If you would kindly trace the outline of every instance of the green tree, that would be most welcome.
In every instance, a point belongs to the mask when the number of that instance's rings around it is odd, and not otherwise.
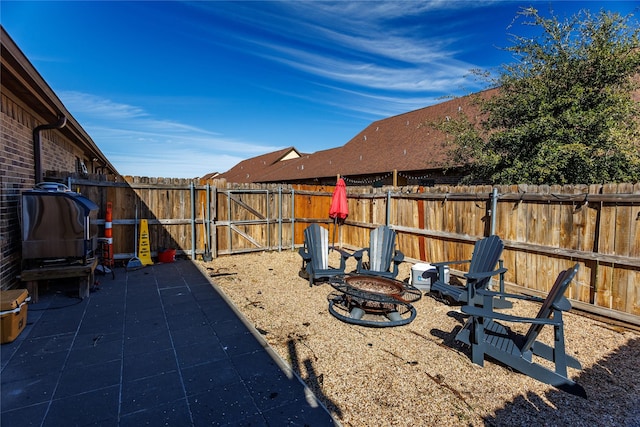
[[[456,164],[470,163],[470,179],[481,179],[496,183],[565,184],[616,182],[637,182],[640,178],[640,102],[632,98],[639,86],[640,59],[639,26],[631,21],[632,15],[625,17],[601,10],[596,16],[585,10],[562,22],[554,16],[547,18],[541,16],[536,9],[526,8],[517,15],[524,25],[534,27],[535,36],[513,36],[514,46],[507,48],[517,61],[502,67],[498,77],[490,81],[497,89],[494,96],[479,95],[474,98],[481,112],[477,119],[461,115],[435,125],[451,137],[451,160]]]

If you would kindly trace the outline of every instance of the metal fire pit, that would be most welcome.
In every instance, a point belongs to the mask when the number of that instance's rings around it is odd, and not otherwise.
[[[364,275],[348,275],[343,278],[334,278],[329,282],[335,290],[328,297],[330,313],[342,321],[363,326],[380,327],[398,326],[410,323],[416,317],[416,310],[411,304],[421,298],[421,291],[410,285],[390,279],[381,277]]]

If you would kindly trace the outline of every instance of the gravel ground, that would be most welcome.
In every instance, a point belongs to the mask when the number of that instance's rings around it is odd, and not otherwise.
[[[569,369],[569,376],[585,388],[589,397],[584,399],[564,393],[490,360],[482,368],[471,363],[469,348],[453,339],[464,321],[458,307],[446,305],[426,295],[414,304],[418,315],[411,324],[389,328],[370,328],[348,324],[329,314],[327,297],[334,289],[328,284],[311,286],[299,274],[301,259],[296,251],[279,252],[265,252],[219,257],[208,263],[196,261],[202,270],[228,297],[275,351],[306,383],[344,426],[416,426],[420,425],[465,426],[503,425],[516,426],[544,425],[549,426],[640,426],[640,372],[637,367],[640,354],[640,336],[638,332],[611,325],[582,316],[574,310],[565,315],[565,336],[567,352],[582,362],[583,371]],[[538,306],[527,302],[517,302],[511,312],[520,315],[535,316]],[[398,279],[408,280],[412,264],[403,262]],[[340,265],[337,253],[331,252],[330,266]],[[551,331],[543,331],[541,340],[551,342]],[[347,272],[355,270],[355,261],[351,258],[347,264]]]

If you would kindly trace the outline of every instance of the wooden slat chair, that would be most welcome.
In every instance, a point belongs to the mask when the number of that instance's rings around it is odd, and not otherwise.
[[[320,279],[328,279],[332,277],[345,275],[346,260],[352,255],[344,251],[329,246],[328,230],[316,224],[312,224],[305,229],[304,234],[305,238],[304,247],[299,249],[299,253],[303,259],[302,268],[308,276],[310,287],[316,281]],[[329,248],[338,251],[341,255],[340,268],[331,268],[328,264]]]
[[[353,255],[357,262],[356,273],[367,275],[371,275],[393,279],[397,278],[399,265],[404,259],[404,254],[400,251],[395,249],[396,241],[396,232],[387,226],[381,226],[371,231],[370,238],[369,247],[358,250]],[[365,253],[367,253],[368,263],[368,268],[363,259]],[[393,262],[393,270],[391,265]]]
[[[440,294],[445,301],[450,300],[461,303],[472,303],[475,299],[477,290],[486,288],[493,276],[500,275],[501,290],[503,290],[504,274],[507,270],[506,268],[499,268],[494,270],[499,261],[504,248],[504,244],[498,236],[493,235],[477,241],[474,246],[471,260],[436,262],[430,263],[437,268],[437,279],[431,286],[431,293]],[[451,285],[443,281],[445,277],[445,266],[469,263],[469,271],[463,275],[466,279],[466,284],[462,286]]]
[[[531,296],[517,295],[481,290],[477,293],[483,297],[483,306],[462,306],[462,312],[471,316],[461,331],[457,334],[456,339],[471,346],[472,362],[483,367],[485,354],[524,374],[569,393],[586,398],[586,393],[583,387],[567,377],[567,366],[581,370],[581,365],[578,360],[566,354],[565,348],[562,312],[570,310],[571,304],[563,295],[579,269],[579,263],[575,266],[560,273],[546,299]],[[505,297],[538,302],[542,303],[536,318],[526,318],[495,312],[492,305],[493,299]],[[545,324],[554,327],[554,343],[552,347],[536,340]],[[506,322],[531,323],[530,328],[525,335],[517,334],[495,320]],[[555,371],[533,361],[534,355],[555,363]]]

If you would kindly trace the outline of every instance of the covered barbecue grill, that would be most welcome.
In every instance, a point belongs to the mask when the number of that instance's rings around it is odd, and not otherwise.
[[[94,255],[97,245],[98,227],[92,222],[90,217],[97,215],[98,207],[94,202],[81,194],[70,191],[65,185],[56,183],[39,183],[34,190],[23,191],[21,204],[22,256],[24,267],[32,267],[47,263],[55,262],[81,264],[87,264]]]

